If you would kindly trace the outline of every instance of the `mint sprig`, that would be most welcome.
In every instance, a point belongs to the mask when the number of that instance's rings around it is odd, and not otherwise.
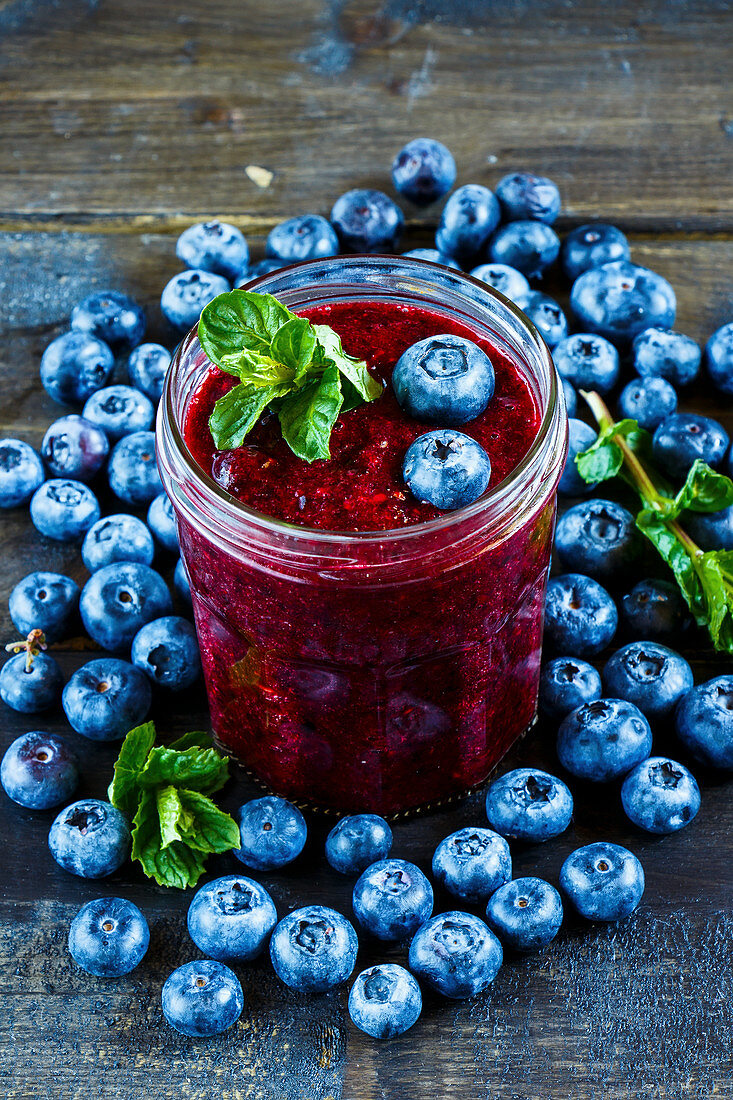
[[[217,401],[208,423],[217,450],[240,447],[267,407],[277,413],[285,441],[297,456],[309,462],[330,457],[329,437],[340,414],[379,397],[383,387],[369,373],[365,362],[346,355],[337,333],[327,325],[316,325],[294,314],[272,296],[238,289],[217,296],[202,312],[197,333],[204,351],[213,363],[239,379],[239,384]]]
[[[155,746],[156,731],[152,721],[130,730],[122,744],[108,793],[111,803],[132,819],[132,858],[140,862],[146,875],[162,885],[183,889],[195,885],[204,870],[206,856],[239,847],[239,828],[232,818],[217,807],[209,796],[219,790],[228,779],[228,760],[214,749],[209,735],[202,732],[188,733],[168,746]]]
[[[600,426],[596,442],[574,459],[583,481],[592,484],[620,475],[639,495],[643,506],[636,517],[636,526],[655,547],[672,571],[683,595],[698,625],[706,627],[716,649],[733,654],[733,551],[702,551],[678,521],[685,511],[704,513],[716,512],[733,504],[733,482],[699,459],[693,464],[683,485],[676,493],[651,463],[651,436],[633,420],[615,421],[599,394],[582,392]]]

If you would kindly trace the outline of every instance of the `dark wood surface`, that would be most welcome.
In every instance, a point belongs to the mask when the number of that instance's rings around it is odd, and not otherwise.
[[[174,3],[0,0],[0,432],[39,444],[47,424],[61,412],[38,385],[41,349],[63,328],[73,303],[93,288],[120,287],[147,303],[153,335],[169,341],[156,306],[160,288],[177,268],[173,244],[181,227],[202,215],[226,215],[246,230],[258,256],[268,227],[294,212],[327,212],[336,194],[353,185],[388,187],[388,163],[403,141],[421,132],[446,140],[457,156],[460,182],[494,182],[507,171],[528,166],[555,177],[564,191],[563,228],[597,216],[630,230],[634,257],[672,280],[679,297],[678,326],[700,340],[731,317],[733,108],[729,96],[731,11],[728,3],[600,3],[386,0],[383,4],[320,0],[274,5],[242,0]],[[697,821],[679,835],[658,840],[642,835],[622,818],[617,789],[577,790],[577,816],[566,836],[540,848],[515,851],[515,872],[556,878],[564,856],[579,844],[605,836],[637,851],[647,871],[647,892],[638,914],[618,927],[598,928],[569,919],[558,941],[540,957],[508,960],[490,991],[472,1002],[453,1004],[428,997],[422,1021],[403,1038],[380,1046],[349,1026],[343,990],[320,998],[297,997],[282,988],[264,963],[240,970],[247,1003],[238,1027],[219,1039],[199,1043],[179,1036],[162,1021],[160,985],[174,966],[197,955],[184,930],[188,897],[152,886],[134,869],[99,885],[74,879],[55,866],[45,846],[51,814],[28,813],[1,797],[3,864],[0,879],[0,1091],[8,1100],[159,1097],[276,1100],[604,1100],[732,1097],[733,812],[730,783],[702,774],[703,804]],[[138,902],[151,920],[152,946],[144,964],[126,980],[104,983],[78,972],[65,951],[69,920],[83,902],[108,891]],[[11,586],[34,566],[86,576],[75,550],[38,538],[23,510],[2,516],[0,579],[2,639],[13,634],[5,601]],[[306,854],[286,873],[264,877],[282,914],[307,899],[349,910],[349,883],[328,869],[321,854],[326,825],[314,818]],[[61,714],[27,719],[2,707],[0,747],[36,725],[69,735],[84,759],[83,794],[102,795],[117,751],[71,735]],[[482,822],[480,795],[451,810],[395,826],[395,852],[428,867],[436,841],[462,824]],[[173,734],[208,722],[202,691],[194,690],[155,705],[160,727]],[[506,765],[530,762],[554,768],[553,730],[541,728],[511,754]],[[683,640],[699,679],[730,667],[696,636]],[[702,385],[687,402],[733,425],[732,409]],[[428,243],[436,210],[410,214],[409,244]],[[89,657],[80,638],[54,651],[67,675]],[[359,962],[403,958],[399,949],[363,946]],[[239,778],[224,792],[230,809],[253,790]],[[670,729],[659,730],[658,748],[679,755]],[[211,870],[225,872],[235,861],[222,857]]]

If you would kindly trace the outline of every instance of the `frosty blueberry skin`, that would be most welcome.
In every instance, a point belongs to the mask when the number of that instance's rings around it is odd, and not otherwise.
[[[16,584],[9,597],[9,612],[14,625],[21,635],[27,635],[32,629],[41,629],[48,643],[55,642],[65,637],[72,625],[78,610],[80,591],[75,581],[65,575],[46,571],[38,571],[29,574]]]
[[[41,359],[40,374],[42,386],[52,398],[62,404],[77,405],[84,403],[90,396],[107,385],[114,369],[114,356],[109,346],[100,339],[80,331],[70,331],[56,338],[45,350]]]
[[[408,448],[403,463],[403,477],[410,492],[419,500],[426,501],[441,509],[452,510],[466,505],[478,499],[487,488],[491,474],[491,463],[485,451],[475,440],[463,433],[453,430],[441,429],[420,435]]]
[[[678,738],[696,760],[707,766],[727,770],[733,770],[733,676],[724,675],[712,679],[690,690],[678,703],[675,714],[675,725]]]
[[[5,438],[0,441],[0,508],[13,508],[26,503],[43,483],[45,476],[43,465],[38,454],[29,444],[17,439]]]
[[[361,972],[356,978],[349,993],[348,1008],[352,1022],[362,1031],[374,1038],[387,1039],[400,1035],[412,1027],[419,1017],[422,1009],[422,997],[418,983],[408,971],[398,964],[382,963]]]
[[[80,968],[98,977],[117,978],[129,973],[141,962],[147,951],[150,937],[147,921],[137,906],[125,899],[113,897],[105,897],[88,902],[75,916],[70,928],[68,945],[70,954]]]
[[[619,396],[619,410],[622,417],[636,420],[640,427],[653,432],[665,418],[676,411],[678,401],[676,392],[671,384],[662,377],[649,376],[645,378],[634,380],[627,384]]]
[[[205,306],[217,296],[230,290],[230,281],[220,275],[198,268],[181,272],[174,276],[166,285],[162,293],[160,301],[161,311],[173,328],[183,335],[198,322],[200,315]]]
[[[137,562],[115,562],[96,571],[81,591],[80,612],[85,631],[103,648],[115,652],[129,649],[136,634],[144,624],[172,612],[172,600],[168,588],[160,575],[148,566]]]
[[[560,886],[564,895],[577,912],[588,920],[607,921],[617,921],[627,916],[637,908],[643,894],[645,883],[643,868],[638,859],[627,848],[608,842],[599,842],[577,849],[567,858],[560,871]]]
[[[531,291],[529,281],[521,272],[507,264],[497,263],[484,263],[474,268],[470,273],[472,277],[480,280],[498,291],[522,308],[529,298]]]
[[[698,375],[702,354],[699,345],[690,337],[667,328],[653,326],[643,330],[634,339],[632,349],[633,364],[638,374],[644,377],[656,377],[666,379],[675,387],[689,385]]]
[[[226,278],[234,282],[247,269],[249,261],[249,249],[246,239],[238,228],[228,223],[214,219],[204,223],[198,223],[188,227],[179,237],[176,246],[176,255],[188,268],[203,270]]]
[[[74,730],[83,736],[96,741],[112,741],[121,739],[148,716],[152,700],[152,690],[147,678],[129,662],[109,657],[89,661],[73,674],[63,690],[62,705],[68,721]]]
[[[168,1023],[177,1031],[191,1037],[209,1037],[229,1029],[239,1018],[244,1006],[244,996],[239,980],[232,970],[223,963],[212,960],[201,960],[185,964],[174,971],[165,982],[162,991],[162,1009]]]
[[[324,218],[318,215],[301,215],[283,221],[273,228],[268,235],[266,248],[268,257],[288,263],[293,263],[335,255],[339,252],[338,238],[331,224]]]
[[[627,239],[621,230],[614,226],[604,223],[593,223],[578,227],[567,234],[563,240],[561,250],[561,262],[566,275],[572,282],[588,269],[619,260],[630,260],[630,247]]]
[[[99,519],[87,532],[81,549],[82,559],[87,569],[92,573],[113,563],[127,561],[151,565],[155,552],[153,538],[147,526],[139,519],[127,513],[120,513]]]
[[[602,692],[601,677],[597,670],[589,663],[574,657],[557,657],[546,663],[540,676],[539,707],[541,712],[551,718],[560,719],[582,704],[600,698]]]
[[[46,481],[35,491],[30,504],[30,514],[33,525],[42,535],[60,542],[81,542],[86,533],[100,517],[100,507],[96,496],[88,486],[78,480],[58,478]]]
[[[415,864],[399,859],[389,859],[376,862],[365,870],[355,884],[352,898],[354,913],[361,927],[380,940],[397,941],[408,939],[430,915],[433,909],[433,890],[427,878]]]
[[[372,864],[387,857],[391,849],[393,840],[392,831],[387,822],[381,816],[373,814],[358,814],[343,817],[329,833],[325,845],[325,854],[330,865],[338,872],[345,875],[358,875]]]
[[[536,221],[524,220],[511,222],[497,230],[489,243],[488,257],[492,262],[507,264],[517,269],[528,279],[541,277],[544,272],[557,258],[560,248],[560,240],[557,234],[549,225]]]
[[[562,476],[558,485],[558,492],[563,495],[576,496],[592,491],[592,486],[584,481],[579,472],[575,460],[577,455],[588,449],[596,440],[597,434],[594,429],[583,421],[569,417],[569,431],[568,454]]]
[[[143,625],[132,641],[131,662],[146,675],[153,684],[171,691],[181,691],[195,683],[201,672],[201,668],[198,644],[194,627],[188,620],[178,616],[164,616]]]
[[[582,574],[572,573],[552,578],[548,584],[545,606],[545,637],[553,650],[573,656],[592,656],[601,652],[613,640],[618,624],[618,614],[615,604],[606,590],[599,582]]]
[[[66,477],[84,481],[91,481],[102,467],[109,453],[109,442],[105,434],[97,425],[76,414],[71,414],[55,421],[49,428],[44,437],[41,450],[45,463],[52,475],[56,477]]]
[[[55,659],[46,653],[40,652],[33,657],[32,666],[28,669],[26,654],[21,652],[7,660],[0,670],[0,698],[10,708],[21,713],[32,714],[48,710],[56,706],[60,698],[63,685],[63,676],[60,668]]]
[[[95,879],[106,877],[118,870],[129,857],[131,846],[130,830],[124,816],[110,803],[94,799],[76,801],[61,811],[52,824],[48,840],[49,848],[54,859],[64,870],[81,877]]]
[[[686,767],[666,757],[650,757],[631,771],[624,781],[621,791],[622,804],[629,819],[640,828],[655,834],[666,834],[677,831],[691,822],[699,810],[701,799],[699,788],[695,778]]]
[[[511,839],[534,843],[554,838],[564,832],[571,820],[573,811],[573,798],[566,784],[556,777],[539,769],[521,768],[509,772],[492,782],[486,794],[486,815],[491,827],[503,836]]]
[[[720,467],[728,450],[730,440],[728,434],[720,423],[712,418],[692,413],[673,413],[664,419],[655,430],[652,443],[654,462],[671,477],[684,479],[695,461],[699,459],[714,467]]]
[[[627,774],[635,765],[648,757],[652,746],[652,734],[647,719],[634,704],[621,699],[601,699],[576,709],[564,719],[558,732],[557,751],[561,763],[573,776],[593,782],[607,782]]]
[[[655,272],[626,261],[614,261],[586,271],[577,278],[573,285],[570,298],[571,306],[580,327],[590,332],[594,332],[614,342],[626,345],[639,333],[648,327],[672,327],[676,313],[676,297],[671,285]]]
[[[641,541],[633,515],[625,508],[613,501],[595,498],[576,505],[567,511],[558,522],[556,530],[555,546],[562,565],[567,570],[592,576],[604,580],[622,572],[636,560],[640,553]]]
[[[138,431],[125,436],[116,443],[109,458],[108,473],[110,487],[116,496],[123,501],[134,506],[147,505],[162,492],[163,488],[156,463],[155,436],[153,431]]]
[[[500,204],[503,218],[507,221],[534,220],[551,225],[556,219],[561,209],[561,199],[559,189],[551,179],[526,172],[517,172],[503,177],[496,186],[496,195]]]
[[[624,595],[621,604],[624,625],[638,636],[658,640],[667,639],[686,626],[690,621],[686,605],[676,584],[654,578],[641,580],[628,594]],[[687,513],[691,518],[695,513]]]
[[[470,341],[448,333],[426,338],[409,347],[398,360],[392,373],[392,385],[399,404],[408,416],[445,426],[456,427],[473,420],[483,412],[494,394],[495,376],[493,365],[484,351]]]
[[[404,227],[404,216],[398,206],[383,192],[371,189],[353,189],[341,195],[336,201],[331,211],[330,220],[342,245],[346,248],[359,252],[375,252],[388,251],[395,248]]]
[[[671,713],[679,700],[694,684],[692,668],[681,655],[661,644],[649,641],[631,643],[616,652],[606,663],[603,675],[604,685],[608,694],[632,702],[650,719],[657,719]]]
[[[500,208],[495,195],[487,188],[481,185],[467,184],[457,189],[446,201],[435,237],[436,248],[442,253],[452,257],[464,265],[475,264],[480,258],[490,236],[500,221]]]
[[[71,313],[70,324],[72,330],[90,335],[113,347],[133,347],[141,341],[146,325],[144,310],[129,296],[114,290],[107,290],[89,295],[75,306]]]
[[[707,372],[714,386],[721,392],[727,395],[733,394],[733,322],[721,326],[711,337],[706,344],[705,355]]]
[[[127,366],[129,379],[133,387],[139,390],[149,398],[153,403],[157,404],[161,397],[165,375],[171,360],[171,355],[166,348],[159,344],[151,343],[147,343],[137,346],[130,354]]]
[[[607,394],[617,382],[620,371],[620,365],[618,352],[611,342],[596,334],[584,333],[577,333],[560,340],[553,349],[553,360],[560,375],[577,389],[586,390],[594,389],[603,395]]]
[[[454,158],[449,149],[439,141],[427,138],[416,138],[407,143],[394,158],[391,169],[392,179],[396,190],[417,205],[428,205],[448,192],[455,182],[457,170]]]
[[[503,952],[499,940],[483,921],[472,914],[459,911],[450,911],[434,917],[421,926],[411,942],[409,952],[409,965],[412,972],[438,993],[452,999],[469,998],[487,988],[495,978],[503,962]]]
[[[511,878],[512,863],[509,847],[504,837],[489,829],[467,827],[455,832],[440,842],[433,855],[432,870],[435,880],[450,893],[466,902],[479,902],[486,899],[500,886]]]
[[[238,817],[240,833],[240,847],[232,853],[245,865],[256,870],[270,870],[284,866],[293,861],[302,851],[307,838],[307,827],[303,815],[292,803],[276,796],[267,796],[246,802],[240,809]]]
[[[77,788],[79,777],[76,756],[63,738],[43,731],[31,731],[15,739],[5,752],[0,767],[0,781],[8,797],[19,805],[32,809],[46,809],[56,806],[69,799]]]
[[[563,908],[559,892],[549,883],[536,877],[525,877],[508,882],[497,890],[489,900],[487,907],[487,923],[505,946],[521,952],[537,951],[549,944],[557,935],[563,919]]]
[[[103,430],[109,439],[114,442],[131,433],[149,430],[153,425],[155,410],[150,398],[134,387],[123,385],[111,385],[99,390],[88,399],[83,408],[83,416]]]
[[[524,302],[522,307],[524,311],[539,331],[549,348],[553,348],[567,336],[568,326],[567,319],[558,302],[549,295],[533,290]]]
[[[261,954],[277,921],[275,905],[265,888],[253,880],[242,875],[229,875],[207,883],[197,891],[189,907],[187,918],[188,931],[195,944],[208,957],[221,961],[237,960],[248,961],[257,957]]]
[[[270,955],[275,972],[284,983],[296,992],[313,993],[325,992],[344,983],[353,971],[358,948],[356,932],[348,920],[335,910],[320,905],[311,905],[296,910],[284,917],[275,928],[270,943]]]

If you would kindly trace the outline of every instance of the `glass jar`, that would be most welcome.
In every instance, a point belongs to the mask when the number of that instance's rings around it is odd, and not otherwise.
[[[506,479],[473,504],[430,521],[391,531],[344,533],[293,526],[256,512],[231,497],[192,459],[182,435],[188,403],[210,366],[194,331],[181,343],[168,373],[157,425],[158,462],[177,517],[182,553],[189,577],[214,735],[219,746],[270,789],[297,802],[338,811],[368,811],[391,815],[440,803],[479,785],[535,719],[545,592],[555,515],[555,492],[566,454],[567,418],[551,355],[531,322],[510,301],[470,277],[435,265],[401,257],[357,256],[311,261],[265,276],[247,288],[273,294],[294,311],[339,302],[396,302],[430,309],[463,324],[507,354],[526,378],[542,415],[539,431],[527,455]]]

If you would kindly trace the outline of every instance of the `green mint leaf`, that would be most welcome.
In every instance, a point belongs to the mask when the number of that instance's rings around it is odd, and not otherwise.
[[[300,390],[287,396],[279,408],[279,418],[284,438],[295,454],[309,463],[319,459],[328,459],[330,455],[329,443],[330,435],[343,403],[339,371],[335,365],[329,365],[321,376],[310,381]]]
[[[172,843],[182,841],[185,833],[189,831],[193,823],[192,817],[184,809],[181,802],[180,793],[174,786],[156,788],[156,803],[158,815],[162,849],[169,847]]]
[[[313,328],[319,343],[324,350],[326,357],[334,363],[340,372],[351,384],[364,402],[370,402],[375,400],[382,394],[382,385],[368,371],[366,362],[359,360],[347,355],[343,350],[340,336],[328,326],[314,324]],[[351,403],[349,408],[356,407]]]
[[[221,756],[214,748],[204,749],[193,747],[183,751],[162,747],[155,747],[150,752],[146,763],[139,775],[138,783],[144,788],[154,788],[162,784],[210,793],[215,792],[225,785],[228,778],[228,758]]]
[[[155,727],[153,722],[147,722],[131,730],[126,736],[121,746],[117,760],[114,765],[113,779],[108,788],[108,798],[116,808],[132,817],[136,812],[140,798],[139,777],[149,753],[155,743]]]
[[[245,350],[234,355],[226,356],[224,361],[227,365],[232,367],[232,372],[237,374],[241,381],[247,385],[256,388],[261,388],[269,386],[280,386],[285,387],[284,393],[293,386],[295,378],[294,370],[271,356],[249,350]]]
[[[191,848],[203,853],[222,853],[240,847],[241,842],[239,829],[232,817],[217,807],[214,802],[203,794],[192,790],[177,791],[181,808],[178,824],[182,834],[182,838]]]
[[[241,383],[217,400],[209,420],[209,426],[214,443],[218,450],[232,449],[241,446],[246,436],[257,422],[269,403],[280,394],[280,387],[274,386],[270,387],[256,388]]]
[[[132,858],[140,862],[146,875],[162,886],[184,889],[197,883],[205,868],[205,855],[184,842],[173,840],[163,848],[157,798],[154,791],[145,791],[133,821],[132,836]]]
[[[190,748],[199,747],[197,748],[208,749],[213,747],[213,740],[210,734],[204,731],[192,731],[182,735],[166,747],[175,751],[184,751]]]
[[[733,551],[709,551],[698,557],[696,564],[707,602],[707,623],[710,635],[716,648],[729,653],[733,652]]]
[[[716,512],[733,504],[733,480],[715,471],[709,465],[698,459],[694,463],[689,472],[685,483],[675,497],[672,513],[673,517],[678,516],[684,509],[706,513]]]
[[[215,297],[202,311],[198,329],[199,340],[204,351],[211,361],[231,373],[239,373],[227,365],[225,358],[246,349],[264,354],[269,354],[272,340],[279,328],[296,316],[272,296],[240,290],[234,290]]]
[[[703,626],[707,620],[707,610],[704,592],[691,557],[663,516],[656,510],[645,508],[636,516],[636,525],[655,547],[672,571],[686,601],[698,623]]]
[[[306,319],[296,317],[282,325],[277,331],[272,340],[270,353],[272,357],[288,367],[300,377],[305,373],[312,362],[317,343],[315,331],[315,327]]]
[[[587,484],[595,484],[613,477],[621,472],[624,461],[623,453],[615,442],[618,437],[623,437],[634,452],[648,454],[651,448],[651,438],[648,433],[639,428],[638,423],[630,418],[606,426],[600,431],[594,443],[585,451],[576,456],[575,461],[580,475]]]

